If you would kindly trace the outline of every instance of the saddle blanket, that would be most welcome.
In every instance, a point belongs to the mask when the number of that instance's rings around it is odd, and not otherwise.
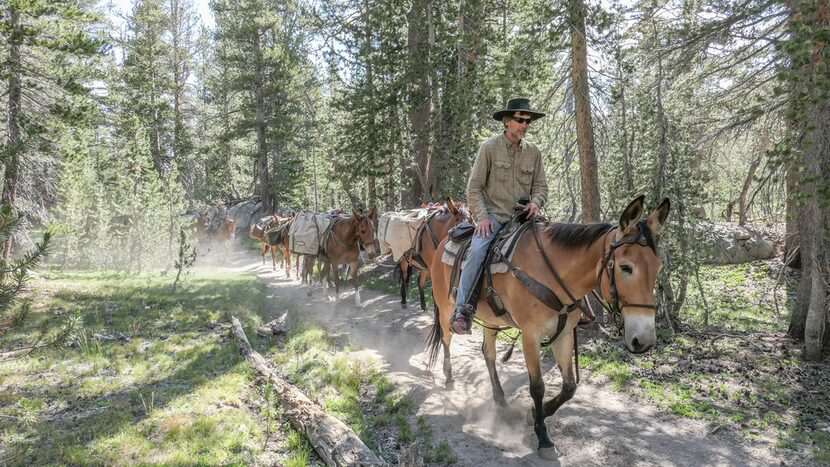
[[[289,231],[289,249],[292,253],[311,255],[317,255],[322,241],[322,237],[326,231],[331,221],[330,215],[326,214],[315,213],[310,211],[303,211],[298,214]]]
[[[444,252],[442,256],[442,262],[452,267],[458,252],[462,245],[462,243],[456,243],[448,240],[445,244]],[[506,263],[500,261],[492,263],[489,265],[491,273],[496,274],[504,273],[508,272],[508,267]],[[501,254],[507,256],[508,259],[512,261],[512,255],[515,250],[510,248],[514,242],[510,239],[502,244]],[[467,248],[464,255],[461,266],[462,271],[466,267],[471,249]]]
[[[415,238],[418,230],[423,224],[427,218],[429,213],[428,209],[423,208],[399,212],[390,211],[383,214],[380,219],[378,225],[378,239],[382,255],[391,252],[394,261],[398,262],[405,253],[414,247]]]

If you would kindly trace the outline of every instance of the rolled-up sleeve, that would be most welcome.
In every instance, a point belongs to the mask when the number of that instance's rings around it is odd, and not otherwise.
[[[537,204],[541,208],[543,207],[547,199],[548,193],[548,186],[542,162],[542,158],[540,153],[537,154],[534,170],[534,176],[532,184],[532,192],[531,201]]]
[[[487,182],[488,173],[488,169],[490,165],[490,157],[484,144],[479,149],[468,181],[466,190],[468,206],[475,219],[480,220],[485,217],[489,217],[486,207],[484,190]]]

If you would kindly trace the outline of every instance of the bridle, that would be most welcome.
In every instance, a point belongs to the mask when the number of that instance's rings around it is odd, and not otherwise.
[[[623,327],[622,309],[625,307],[630,307],[650,309],[657,311],[657,306],[652,304],[631,303],[627,302],[620,303],[617,289],[615,271],[615,255],[616,249],[623,245],[632,244],[636,243],[644,247],[648,246],[657,254],[654,244],[650,242],[645,233],[645,221],[638,222],[638,229],[636,233],[625,236],[618,241],[616,239],[616,229],[608,232],[606,236],[611,235],[611,240],[607,255],[605,251],[605,241],[603,241],[603,250],[601,266],[597,274],[596,286],[592,293],[603,307],[613,319],[618,329],[622,331]],[[611,299],[610,304],[605,301],[597,291],[601,289],[602,272],[605,271],[609,282],[609,292]]]
[[[359,220],[359,221],[355,219],[357,223],[355,227],[355,238],[358,245],[359,249],[365,251],[365,243],[361,237],[360,230],[363,219]],[[370,225],[372,221],[370,218],[368,221]],[[373,239],[372,240],[374,244],[375,239],[373,234]],[[369,217],[364,215],[363,218],[367,218]]]

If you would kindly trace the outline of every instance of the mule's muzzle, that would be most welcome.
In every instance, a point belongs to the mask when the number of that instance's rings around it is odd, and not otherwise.
[[[628,346],[629,350],[633,353],[638,354],[643,353],[650,349],[653,344],[643,344],[636,336]]]
[[[365,247],[365,253],[368,259],[374,259],[377,255],[377,250],[374,244],[367,244]]]
[[[648,351],[656,342],[656,336],[655,321],[653,317],[641,316],[632,316],[624,319],[624,338],[626,347],[633,353],[638,354]]]

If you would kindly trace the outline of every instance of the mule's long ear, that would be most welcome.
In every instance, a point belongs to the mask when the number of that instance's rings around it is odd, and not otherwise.
[[[369,214],[369,218],[374,222],[376,222],[378,217],[378,211],[376,206],[372,208]]]
[[[452,199],[451,197],[447,197],[447,206],[449,211],[454,215],[458,214],[458,208],[456,204]]]
[[[660,233],[670,210],[670,202],[669,198],[665,198],[658,207],[650,213],[647,219],[647,225],[653,236],[657,237]]]
[[[644,195],[640,195],[632,201],[630,203],[626,209],[622,212],[619,223],[620,238],[632,233],[637,228],[637,224],[643,215],[644,211],[643,202],[644,204]]]

